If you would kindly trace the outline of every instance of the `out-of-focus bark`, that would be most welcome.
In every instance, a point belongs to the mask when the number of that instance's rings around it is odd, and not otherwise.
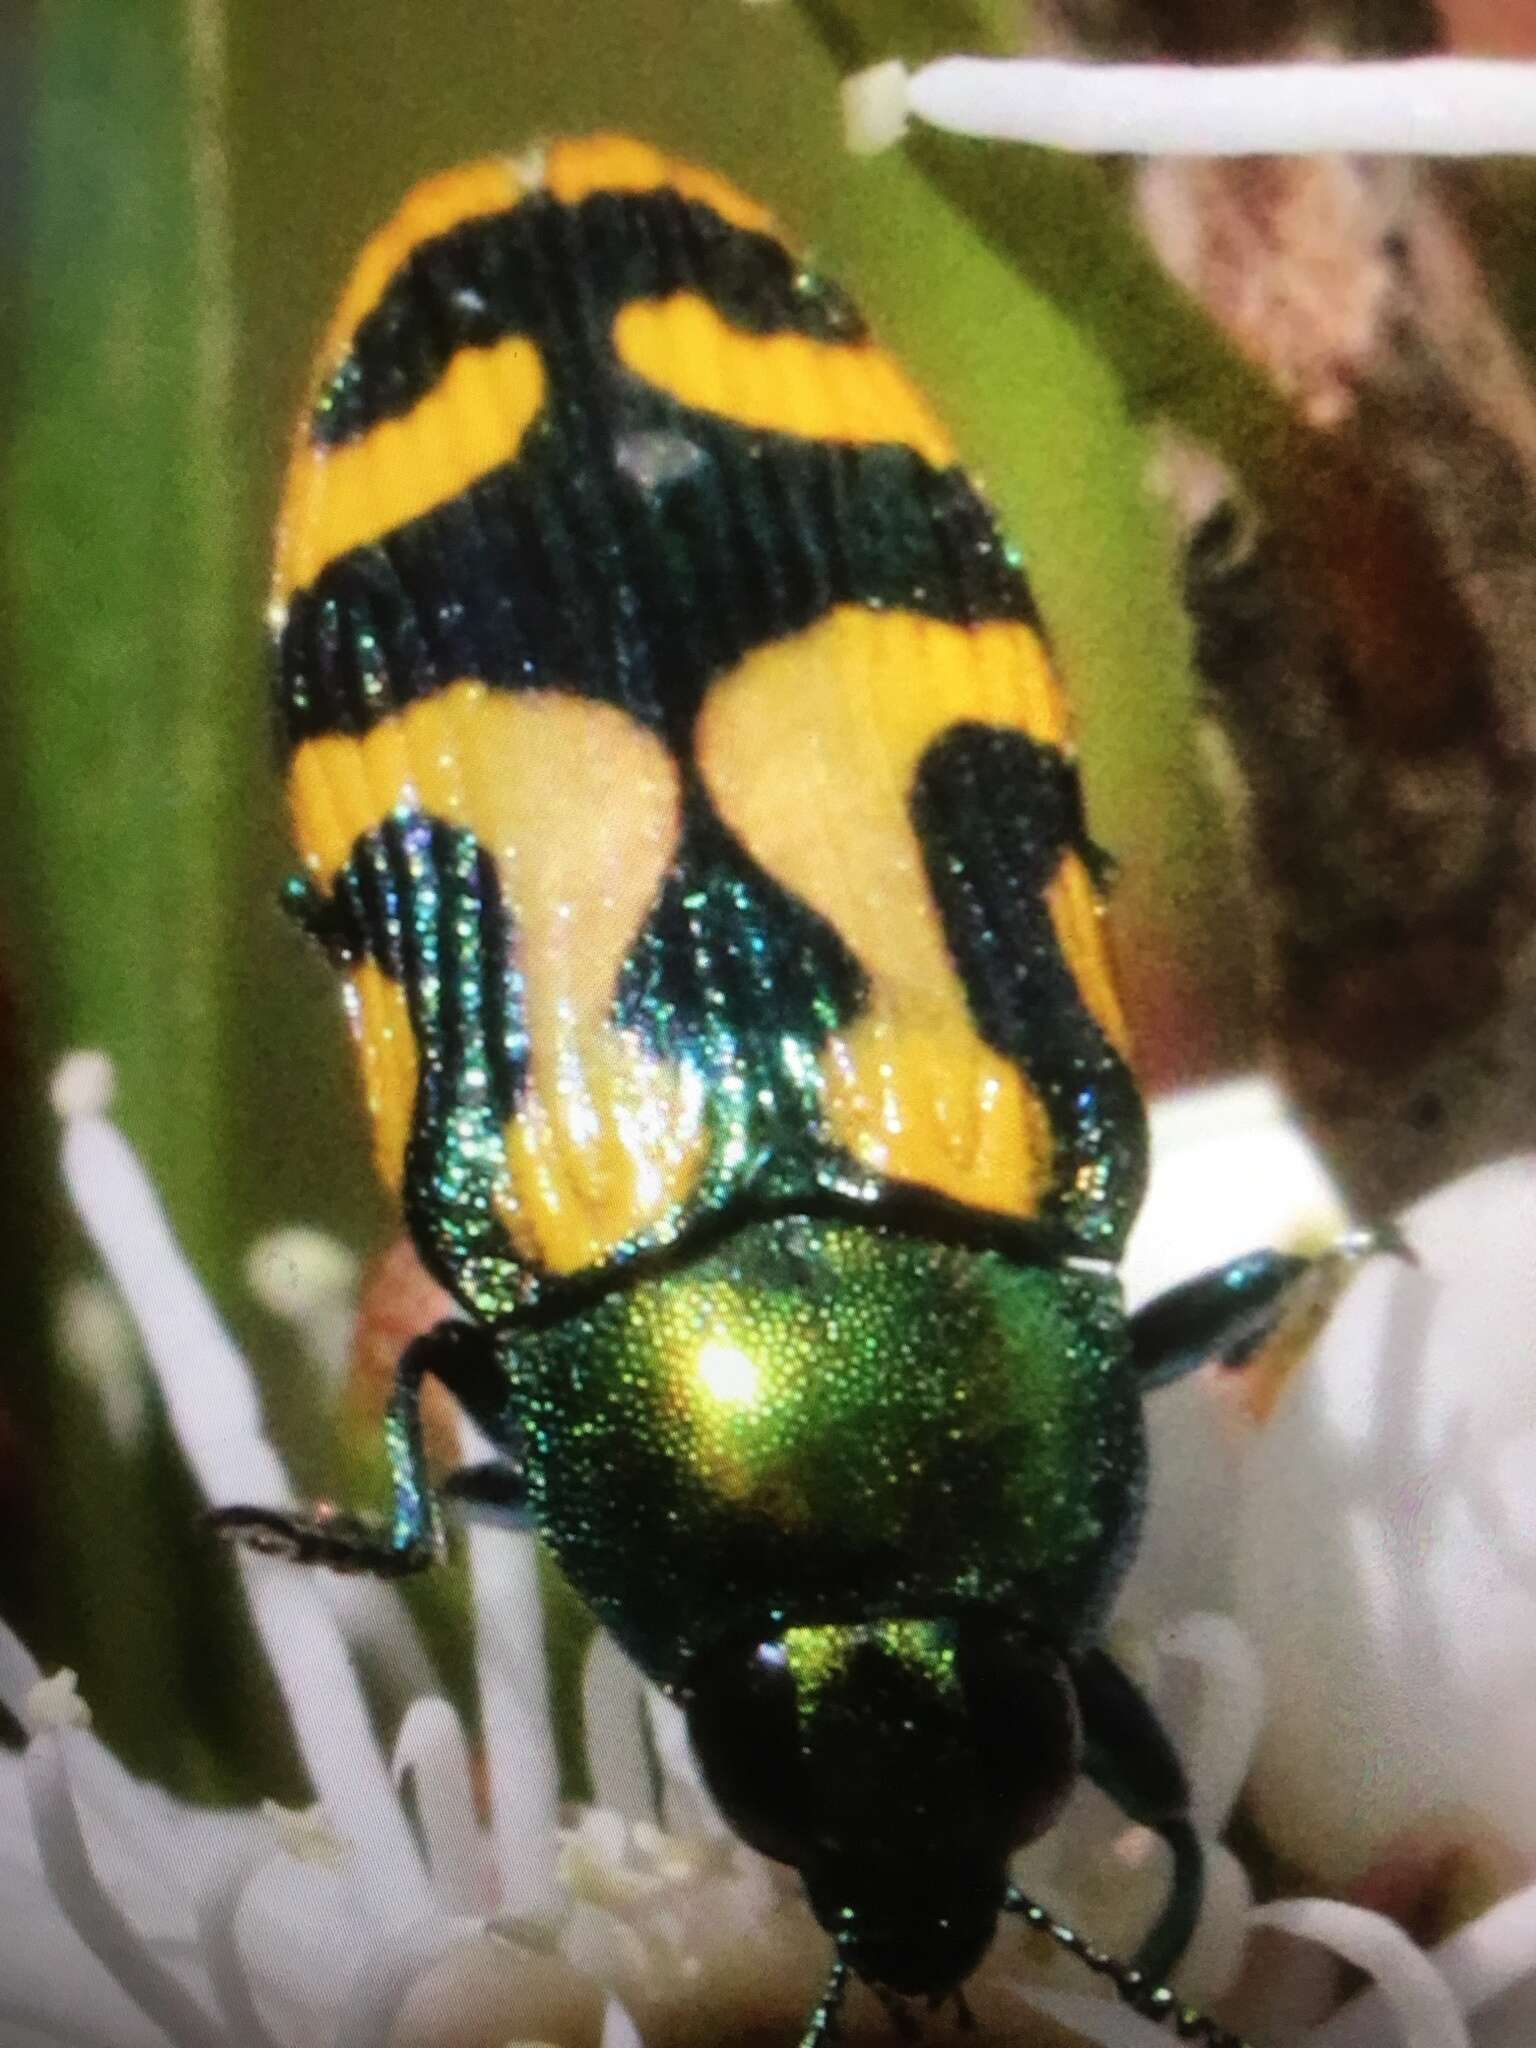
[[[1162,260],[1288,399],[1296,426],[1260,514],[1235,504],[1210,464],[1188,449],[1176,451],[1168,477],[1190,534],[1189,579],[1213,721],[1230,756],[1266,967],[1265,1013],[1278,1061],[1309,1121],[1362,1209],[1389,1209],[1466,1166],[1536,1140],[1536,388],[1493,307],[1475,256],[1431,168],[1377,160],[1153,162],[1136,173],[1136,202]],[[1063,0],[1058,17],[1104,52],[1156,46],[1187,55],[1192,10],[1158,0]]]
[[[1536,51],[1536,0],[1439,0],[1439,12],[1448,44],[1471,53],[1527,57]]]
[[[382,1422],[393,1390],[399,1361],[408,1344],[454,1313],[452,1300],[426,1271],[409,1239],[401,1236],[375,1257],[364,1274],[346,1389],[348,1419],[360,1434],[375,1431]],[[459,1461],[459,1410],[438,1380],[428,1376],[422,1386],[421,1417],[428,1456],[437,1470],[447,1470]]]

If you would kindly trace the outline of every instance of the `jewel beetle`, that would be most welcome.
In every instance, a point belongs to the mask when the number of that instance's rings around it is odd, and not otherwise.
[[[1072,1946],[1132,2004],[1211,2044],[1232,2039],[1164,1988],[1199,1912],[1202,1860],[1176,1752],[1101,1634],[1138,1534],[1147,1392],[1211,1355],[1251,1345],[1280,1315],[1304,1262],[1262,1250],[1126,1316],[1115,1266],[1144,1187],[1145,1127],[1100,915],[1106,864],[1086,826],[1066,711],[1024,570],[933,413],[838,286],[791,254],[770,215],[719,177],[603,134],[455,170],[421,185],[363,252],[326,337],[282,503],[271,627],[286,778],[303,866],[291,903],[342,974],[382,1171],[423,1260],[463,1312],[405,1349],[388,1413],[394,1512],[379,1520],[220,1509],[226,1534],[334,1568],[408,1573],[441,1554],[444,1510],[424,1467],[417,1399],[426,1374],[444,1383],[498,1451],[441,1489],[471,1507],[524,1508],[593,1612],[650,1679],[683,1705],[699,1765],[723,1813],[749,1844],[797,1868],[834,1960],[805,2048],[834,2041],[850,1975],[891,2001],[954,1999],[1010,1912]],[[1084,1773],[1172,1851],[1169,1897],[1130,1965],[1095,1951],[1009,1882],[1010,1855],[1048,1827]]]

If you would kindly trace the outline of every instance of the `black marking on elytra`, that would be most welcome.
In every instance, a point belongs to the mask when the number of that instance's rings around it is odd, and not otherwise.
[[[349,893],[326,893],[306,875],[294,873],[285,880],[280,893],[280,907],[321,950],[334,967],[342,970],[369,957],[368,937],[357,921],[353,898]]]
[[[404,811],[361,835],[311,924],[346,946],[352,960],[368,958],[405,991],[414,1035],[425,1066],[440,1063],[475,1074],[499,1116],[510,1116],[526,1063],[527,1041],[513,959],[511,921],[494,861],[472,833],[422,813]]]
[[[930,746],[919,765],[910,798],[910,811],[953,960],[979,1035],[995,1050],[1019,1064],[1047,1106],[1056,1147],[1046,1216],[1065,1227],[1077,1250],[1100,1257],[1117,1249],[1140,1201],[1145,1173],[1144,1111],[1130,1072],[1083,1001],[1053,928],[1045,891],[1069,851],[1093,864],[1076,769],[1060,750],[1016,731],[967,722],[953,726]]]
[[[839,287],[805,269],[777,239],[729,223],[706,204],[661,187],[647,192],[598,191],[568,207],[542,191],[506,210],[463,223],[414,247],[354,334],[351,348],[321,392],[310,431],[317,445],[336,446],[360,439],[381,421],[404,416],[437,385],[456,352],[519,335],[558,355],[573,332],[607,327],[622,304],[684,292],[702,293],[732,325],[753,334],[797,333],[820,341],[858,342],[867,334],[861,315]]]
[[[1010,563],[988,510],[958,469],[937,471],[911,450],[890,443],[863,447],[748,431],[633,384],[604,411],[587,394],[555,401],[526,440],[518,462],[496,469],[447,503],[332,564],[292,599],[277,647],[283,725],[290,748],[324,734],[362,735],[410,703],[466,676],[506,690],[559,687],[614,705],[681,743],[710,684],[756,648],[808,627],[838,603],[907,611],[964,624],[1003,619],[1038,627],[1026,582]],[[622,450],[640,433],[673,434],[700,451],[693,468],[647,492],[622,465]]]
[[[793,259],[773,240],[727,227],[706,209],[667,194],[600,196],[571,208],[546,199],[458,230],[418,249],[360,330],[355,370],[343,376],[378,405],[407,411],[469,337],[487,338],[479,305],[508,307],[512,294],[542,360],[547,394],[513,461],[492,470],[448,502],[334,562],[291,600],[277,646],[281,721],[290,747],[325,733],[361,735],[405,705],[465,676],[501,689],[561,687],[619,705],[653,729],[684,735],[708,685],[755,648],[807,627],[839,603],[906,609],[944,620],[1038,623],[1028,587],[985,505],[958,467],[936,468],[902,443],[856,444],[750,429],[717,412],[685,406],[623,366],[612,347],[613,316],[638,281],[690,282],[747,332],[790,328],[845,339],[863,331],[847,302],[828,285],[808,289]],[[345,415],[339,387],[326,419]],[[647,460],[661,446],[686,459]]]
[[[404,1205],[413,1240],[433,1275],[472,1310],[505,1302],[508,1285],[522,1270],[492,1203],[505,1155],[504,1127],[517,1101],[527,1060],[527,1037],[512,945],[512,922],[494,862],[471,833],[421,813],[400,812],[360,836],[332,889],[324,924],[344,937],[354,959],[368,958],[404,991],[417,1053],[418,1085],[406,1155]]]
[[[687,772],[683,831],[674,864],[620,975],[614,1008],[617,1022],[640,1033],[658,1058],[687,1062],[703,1077],[718,1150],[731,1160],[730,1183],[765,1179],[809,1190],[819,1175],[806,1161],[821,1120],[816,1060],[830,1032],[847,1025],[864,1006],[868,983],[855,957],[829,922],[767,873],[723,822],[692,772]]]

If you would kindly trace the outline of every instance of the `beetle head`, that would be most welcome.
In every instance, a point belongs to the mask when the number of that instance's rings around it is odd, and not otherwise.
[[[898,1620],[792,1628],[776,1639],[720,1651],[702,1661],[688,1700],[690,1736],[709,1787],[731,1825],[760,1852],[798,1867],[816,1915],[859,1976],[904,1995],[943,1996],[973,1970],[990,1943],[1006,1888],[1007,1858],[1053,1822],[1077,1776],[1082,1742],[1074,1692],[1062,1662],[1002,1620],[980,1615],[951,1622]]]

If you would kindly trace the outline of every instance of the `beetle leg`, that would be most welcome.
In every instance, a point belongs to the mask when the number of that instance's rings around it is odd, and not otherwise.
[[[445,1543],[441,1511],[426,1469],[419,1412],[421,1382],[428,1372],[440,1380],[480,1425],[503,1437],[507,1434],[507,1388],[498,1367],[492,1334],[477,1325],[448,1320],[413,1340],[401,1354],[385,1421],[385,1435],[393,1482],[394,1506],[391,1519],[348,1516],[323,1507],[305,1515],[243,1505],[216,1507],[207,1520],[218,1533],[261,1553],[344,1571],[403,1577],[440,1559]],[[509,1480],[518,1468],[507,1465]]]
[[[1165,1291],[1132,1315],[1129,1325],[1132,1356],[1146,1392],[1165,1385],[1213,1359],[1232,1367],[1247,1366],[1277,1343],[1300,1354],[1311,1342],[1358,1263],[1382,1251],[1412,1260],[1412,1252],[1394,1226],[1388,1224],[1351,1232],[1321,1254],[1309,1257],[1267,1249],[1247,1253]]]
[[[1071,1671],[1082,1717],[1085,1743],[1084,1772],[1130,1819],[1160,1834],[1173,1853],[1173,1872],[1168,1900],[1134,1956],[1132,1966],[1151,1981],[1164,1982],[1187,1947],[1197,1922],[1204,1889],[1204,1851],[1188,1816],[1189,1792],[1182,1764],[1153,1709],[1135,1685],[1104,1651],[1095,1649],[1073,1663]]]
[[[1132,2010],[1155,2023],[1170,2027],[1179,2040],[1200,2043],[1202,2048],[1250,2048],[1247,2042],[1195,2008],[1183,2004],[1169,1987],[1138,1967],[1128,1966],[1078,1933],[1076,1929],[1052,1915],[1041,1903],[1015,1885],[1010,1885],[1002,1909],[1018,1916],[1111,1985],[1118,1997]]]
[[[915,2017],[902,1997],[883,1985],[873,1985],[873,1989],[889,2020],[892,2030],[901,2041],[908,2042],[920,2039],[923,2031],[920,2021]],[[936,2011],[942,1999],[936,1996],[930,2002],[930,2009]]]
[[[801,2040],[800,2048],[833,2048],[843,2037],[841,2014],[846,1995],[849,1965],[840,1950],[835,1956],[831,1971],[821,2000],[811,2016]]]
[[[440,1489],[443,1495],[473,1513],[520,1522],[526,1520],[528,1509],[528,1479],[521,1459],[507,1456],[457,1468],[445,1478]]]

